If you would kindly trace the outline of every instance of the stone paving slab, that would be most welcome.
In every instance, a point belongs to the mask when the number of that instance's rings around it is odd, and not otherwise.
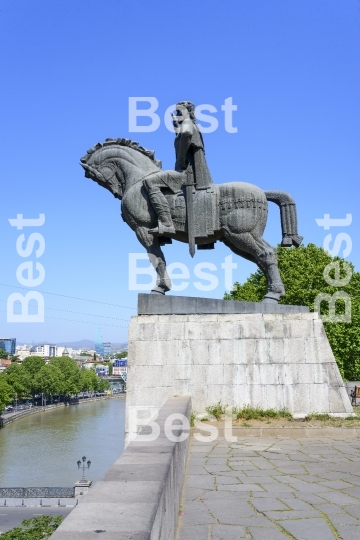
[[[274,438],[249,438],[240,439],[235,443],[219,438],[211,444],[198,442],[192,439],[187,474],[182,496],[182,508],[178,521],[177,540],[232,540],[236,539],[261,540],[315,540],[360,540],[360,443],[358,439],[338,440],[327,438],[304,438],[300,439]]]

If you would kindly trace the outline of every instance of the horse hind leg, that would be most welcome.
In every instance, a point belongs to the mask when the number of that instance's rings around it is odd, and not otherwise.
[[[298,234],[297,213],[295,201],[288,193],[280,191],[264,191],[265,194],[268,201],[271,201],[278,205],[280,209],[282,236],[282,241],[281,245],[284,247],[290,247],[293,245],[298,248],[302,242],[303,237]]]
[[[285,296],[285,288],[281,278],[278,266],[278,262],[275,248],[269,244],[262,238],[257,241],[263,250],[260,256],[260,260],[264,268],[264,272],[267,280],[268,288],[268,293],[263,297],[263,302],[278,302],[281,298]]]
[[[226,237],[227,241],[233,245],[238,251],[246,253],[250,255],[249,259],[253,260],[264,273],[267,281],[268,292],[263,298],[263,302],[278,302],[285,294],[284,286],[280,276],[275,248],[270,245],[262,238],[255,238],[252,233],[248,232],[234,234],[227,232]]]
[[[164,255],[161,249],[159,237],[149,234],[147,228],[143,227],[139,227],[135,232],[139,241],[147,251],[149,259],[157,274],[156,286],[152,289],[151,293],[157,293],[164,294],[171,289],[171,281],[166,269],[166,263]]]

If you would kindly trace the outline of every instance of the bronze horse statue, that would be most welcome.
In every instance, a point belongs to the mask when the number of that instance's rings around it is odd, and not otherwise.
[[[264,191],[254,185],[242,181],[220,184],[214,184],[210,190],[194,193],[195,216],[201,221],[205,211],[206,221],[197,229],[196,242],[198,248],[210,249],[216,241],[221,241],[236,254],[257,264],[266,276],[268,289],[263,302],[278,302],[286,293],[279,273],[276,253],[276,249],[263,239],[268,213],[268,200],[276,203],[280,208],[283,246],[299,246],[302,240],[297,231],[296,206],[291,196],[281,191]],[[157,283],[152,292],[164,294],[171,289],[171,281],[167,273],[164,255],[160,247],[174,239],[188,244],[185,189],[178,193],[164,193],[169,203],[176,233],[169,238],[162,236],[155,236],[147,231],[157,225],[157,217],[142,181],[152,173],[161,170],[161,163],[155,159],[154,152],[147,150],[131,140],[121,138],[107,140],[103,143],[98,143],[79,161],[85,171],[85,175],[110,191],[114,196],[122,201],[121,208],[122,217],[135,233],[139,241],[146,250],[157,273]],[[171,171],[172,174],[182,174]]]

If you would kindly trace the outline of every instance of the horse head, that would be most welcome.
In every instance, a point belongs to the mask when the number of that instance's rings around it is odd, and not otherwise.
[[[142,179],[145,174],[161,169],[161,162],[157,161],[154,156],[154,152],[147,150],[139,145],[135,142],[128,139],[106,139],[105,143],[98,143],[88,151],[86,155],[80,159],[80,165],[85,169],[85,177],[90,178],[107,189],[117,198],[121,200],[126,189],[136,182]]]

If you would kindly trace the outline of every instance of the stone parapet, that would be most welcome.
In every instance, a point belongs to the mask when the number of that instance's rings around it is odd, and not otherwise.
[[[191,403],[189,396],[170,398],[159,412],[156,422],[160,429],[159,435],[154,441],[135,439],[127,447],[119,458],[100,481],[94,485],[51,537],[52,540],[89,540],[93,539],[112,540],[174,540],[188,449],[189,436],[184,437],[185,441],[173,442],[164,433],[165,420],[171,415],[176,414],[189,419]],[[187,430],[179,426],[173,434],[179,437]],[[152,431],[145,426],[141,433]]]
[[[207,406],[219,403],[235,407],[253,406],[263,408],[287,409],[295,416],[305,416],[311,413],[325,413],[336,416],[350,416],[353,411],[335,360],[321,321],[316,313],[299,312],[280,314],[222,314],[144,315],[132,317],[129,332],[126,430],[130,440],[136,432],[129,413],[131,407],[160,407],[173,395],[191,395],[192,407],[196,413],[204,413]]]

